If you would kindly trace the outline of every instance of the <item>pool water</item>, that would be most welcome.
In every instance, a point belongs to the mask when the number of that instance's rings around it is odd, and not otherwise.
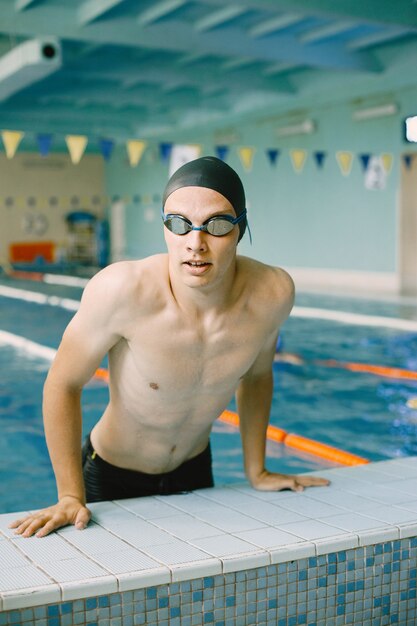
[[[410,400],[417,397],[417,382],[387,379],[368,374],[327,367],[318,362],[328,359],[384,365],[417,370],[417,334],[389,329],[345,325],[332,322],[292,317],[286,323],[282,332],[284,350],[302,356],[303,365],[274,363],[275,384],[271,416],[271,423],[284,429],[344,449],[372,460],[417,454],[417,410],[411,408]],[[44,439],[41,408],[43,383],[50,363],[9,346],[0,344],[0,419],[2,436],[0,440],[0,513],[44,506],[53,502],[56,496],[55,482]],[[58,306],[46,306],[0,296],[0,330],[25,337],[40,344],[56,348],[64,330],[73,313]],[[215,479],[217,484],[244,480],[239,431],[217,421],[212,434]],[[300,294],[297,305],[416,319],[416,307],[409,303],[405,305],[399,302],[385,303]],[[278,444],[267,443],[268,467],[273,471],[292,473],[336,465],[295,451]],[[102,413],[108,399],[107,387],[99,383],[90,383],[83,392],[83,433],[89,432]],[[80,299],[81,289],[4,279],[0,284],[75,299]]]

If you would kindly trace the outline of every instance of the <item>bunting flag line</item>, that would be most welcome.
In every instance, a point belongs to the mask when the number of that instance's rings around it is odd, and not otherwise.
[[[254,152],[255,154],[255,149],[251,147],[242,147],[238,148],[238,154],[241,162],[245,170],[249,172],[252,168],[253,160]]]
[[[82,157],[86,148],[88,141],[88,137],[81,135],[67,135],[65,138],[69,153],[73,164],[78,164]]]
[[[52,142],[52,134],[38,134],[36,138],[39,150],[40,156],[44,157],[48,156],[49,153],[51,148]]]
[[[393,164],[393,155],[389,153],[383,153],[381,156],[381,161],[386,173],[388,174],[391,172]]]
[[[340,168],[341,172],[344,176],[348,176],[351,170],[353,159],[353,155],[351,152],[343,151],[337,151],[336,154],[336,158]]]
[[[407,169],[411,169],[412,164],[414,156],[415,155],[409,154],[405,154],[407,155],[403,155],[403,161]]]
[[[322,169],[324,165],[325,158],[327,157],[327,153],[323,151],[315,151],[313,154],[316,163],[319,169]]]
[[[280,150],[276,149],[268,149],[267,148],[266,153],[271,165],[276,165],[278,158],[280,154]]]
[[[146,142],[139,140],[129,140],[126,145],[129,161],[131,167],[136,167],[141,159],[147,145]]]
[[[105,160],[105,161],[109,161],[110,158],[114,147],[114,140],[102,138],[99,141],[99,145],[102,155]]]
[[[366,172],[367,169],[371,158],[371,155],[369,154],[359,154],[359,158],[362,168],[363,172]]]
[[[290,156],[293,167],[296,173],[301,173],[304,167],[307,156],[307,151],[302,149],[294,149],[290,151]]]
[[[21,131],[15,131],[3,130],[1,134],[2,134],[2,138],[6,153],[7,159],[12,159],[14,156],[20,143],[23,138],[25,133]]]
[[[224,161],[225,161],[229,152],[229,147],[225,145],[220,145],[222,146],[216,146],[215,149],[216,156],[220,159]]]
[[[163,142],[159,144],[159,147],[161,159],[164,163],[168,163],[168,162],[170,158],[173,146],[173,144],[171,143]]]

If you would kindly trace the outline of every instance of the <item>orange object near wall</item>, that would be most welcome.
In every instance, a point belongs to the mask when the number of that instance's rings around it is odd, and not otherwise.
[[[316,441],[305,437],[290,433],[286,437],[284,441],[286,446],[312,454],[324,459],[328,460],[348,466],[351,466],[370,463],[367,459],[325,444]]]
[[[46,263],[53,263],[55,259],[55,243],[50,241],[40,241],[38,242],[17,242],[9,244],[9,260],[13,263],[23,262],[30,263],[34,262],[37,258],[42,257]]]

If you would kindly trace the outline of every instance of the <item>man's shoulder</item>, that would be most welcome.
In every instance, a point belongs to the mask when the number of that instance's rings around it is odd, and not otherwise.
[[[254,281],[258,283],[261,289],[272,290],[278,289],[282,294],[294,295],[294,283],[290,275],[282,268],[266,264],[248,257],[239,256],[238,259],[239,268],[242,274],[250,282]]]

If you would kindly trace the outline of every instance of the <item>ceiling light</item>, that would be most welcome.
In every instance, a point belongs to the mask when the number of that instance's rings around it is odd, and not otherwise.
[[[384,105],[376,106],[363,109],[359,109],[353,112],[352,117],[353,121],[361,121],[394,115],[398,112],[398,105],[394,103],[390,103]]]
[[[307,119],[307,120],[297,124],[280,127],[276,129],[277,135],[281,137],[285,136],[289,136],[303,134],[310,134],[316,131],[316,127],[315,123],[311,120]]]

